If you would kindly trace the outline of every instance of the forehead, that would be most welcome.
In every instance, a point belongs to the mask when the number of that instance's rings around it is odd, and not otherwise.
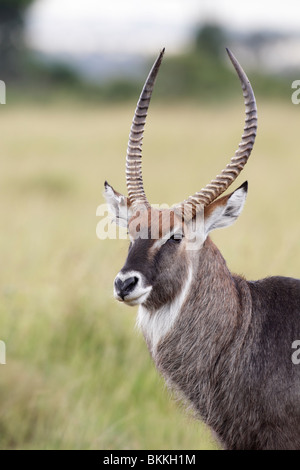
[[[134,239],[141,237],[142,238],[158,239],[167,236],[175,230],[182,228],[182,222],[172,209],[164,209],[146,208],[148,209],[137,210],[131,218],[129,222],[129,235]]]

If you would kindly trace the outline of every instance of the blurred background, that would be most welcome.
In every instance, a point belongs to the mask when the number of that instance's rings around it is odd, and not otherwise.
[[[96,236],[96,207],[104,202],[102,192],[104,179],[125,194],[125,159],[128,134],[137,99],[150,66],[162,47],[167,48],[149,112],[144,144],[143,167],[146,192],[151,202],[173,204],[200,189],[226,165],[238,144],[243,127],[244,109],[239,82],[225,53],[225,47],[230,47],[246,70],[256,94],[259,113],[259,131],[254,151],[236,186],[249,179],[249,195],[245,210],[236,225],[212,235],[232,270],[251,279],[277,274],[299,277],[300,265],[298,192],[300,168],[298,141],[299,106],[292,104],[292,82],[300,78],[300,2],[289,0],[272,6],[257,0],[252,0],[250,9],[235,1],[158,0],[145,3],[135,0],[32,0],[0,0],[0,79],[6,83],[6,105],[0,105],[1,152],[0,191],[0,339],[6,343],[6,365],[0,365],[0,449],[210,449],[217,447],[205,425],[193,420],[170,396],[152,363],[142,337],[135,329],[136,308],[126,308],[112,299],[112,283],[126,256],[127,240],[99,240]]]

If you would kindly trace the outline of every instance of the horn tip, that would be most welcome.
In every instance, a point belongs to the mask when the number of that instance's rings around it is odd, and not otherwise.
[[[226,49],[225,47],[227,53],[229,57],[232,62],[236,61],[236,59],[232,52],[231,51],[227,46]]]
[[[157,60],[158,64],[160,65],[161,62],[163,58],[165,51],[165,47],[163,47],[160,52]]]

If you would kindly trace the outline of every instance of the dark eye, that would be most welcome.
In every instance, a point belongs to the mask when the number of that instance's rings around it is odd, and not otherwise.
[[[179,244],[182,240],[183,238],[183,234],[179,233],[176,233],[174,234],[167,240],[171,243],[175,243]]]

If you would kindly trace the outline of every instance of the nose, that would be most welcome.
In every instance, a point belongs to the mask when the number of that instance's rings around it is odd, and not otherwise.
[[[115,288],[116,294],[124,300],[125,296],[129,295],[134,289],[139,281],[138,277],[134,276],[123,279],[119,278],[121,277],[117,277],[115,280]]]

